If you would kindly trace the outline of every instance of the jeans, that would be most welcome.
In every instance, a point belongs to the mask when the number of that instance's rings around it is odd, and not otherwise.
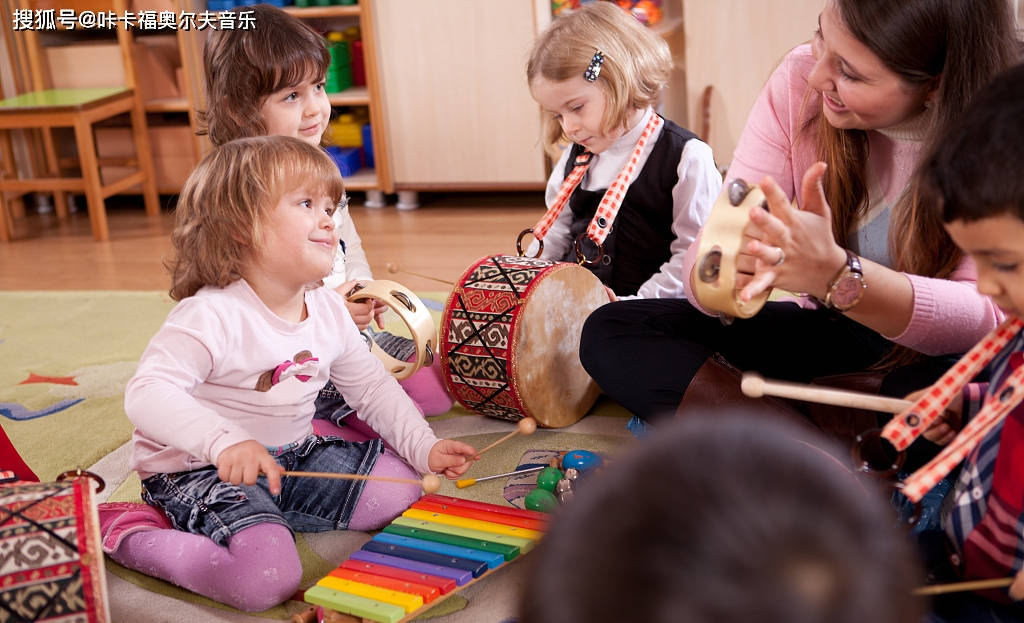
[[[208,536],[220,545],[225,545],[230,536],[250,526],[262,523],[277,523],[299,532],[317,532],[346,528],[366,481],[294,477],[282,477],[281,493],[275,496],[270,494],[265,476],[261,475],[255,485],[234,485],[220,480],[214,465],[192,471],[154,475],[142,481],[144,501],[164,509],[174,527],[180,530]],[[279,465],[289,471],[333,472],[366,475],[371,471],[381,451],[381,439],[355,443],[332,437],[311,436],[296,444],[270,450]]]

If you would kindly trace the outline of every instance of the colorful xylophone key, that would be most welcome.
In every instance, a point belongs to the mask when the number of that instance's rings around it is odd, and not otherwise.
[[[306,592],[306,601],[365,619],[390,623],[410,620],[426,609],[526,552],[542,537],[547,519],[546,514],[444,496],[426,495],[329,574]]]

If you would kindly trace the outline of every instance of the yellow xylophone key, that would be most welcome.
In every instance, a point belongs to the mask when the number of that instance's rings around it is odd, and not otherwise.
[[[314,585],[305,591],[304,600],[308,603],[324,606],[342,613],[381,623],[396,623],[407,616],[403,607],[366,598],[318,585]]]
[[[526,538],[537,542],[544,535],[540,531],[490,522],[423,510],[411,508],[404,512],[402,516],[414,519],[424,520],[442,524],[451,525],[488,532]]]
[[[316,584],[320,586],[382,602],[396,605],[401,607],[408,613],[422,607],[423,601],[421,596],[382,588],[368,584],[343,579],[332,576],[326,576]]]

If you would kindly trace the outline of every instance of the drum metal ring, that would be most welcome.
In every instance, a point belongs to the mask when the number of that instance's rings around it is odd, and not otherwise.
[[[575,256],[579,265],[588,267],[597,265],[601,261],[604,256],[603,244],[597,244],[598,255],[592,259],[586,258],[581,249],[581,243],[586,235],[586,232],[582,232],[576,239],[574,245]]]
[[[534,234],[534,228],[529,228],[521,231],[517,238],[516,245],[516,249],[519,257],[526,257],[525,252],[522,247],[522,239],[528,234]],[[542,239],[534,237],[539,245],[538,254],[529,259],[539,258],[542,253],[544,248],[544,243]]]
[[[106,481],[97,474],[77,468],[76,469],[66,471],[58,475],[55,480],[59,482],[68,479],[73,479],[83,477],[94,481],[98,485],[94,492],[98,493],[104,490]]]

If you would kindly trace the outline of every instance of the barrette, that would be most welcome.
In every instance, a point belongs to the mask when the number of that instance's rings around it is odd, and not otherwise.
[[[600,74],[601,68],[605,58],[602,51],[598,50],[593,56],[589,65],[583,75],[584,79],[590,82],[595,82]]]

